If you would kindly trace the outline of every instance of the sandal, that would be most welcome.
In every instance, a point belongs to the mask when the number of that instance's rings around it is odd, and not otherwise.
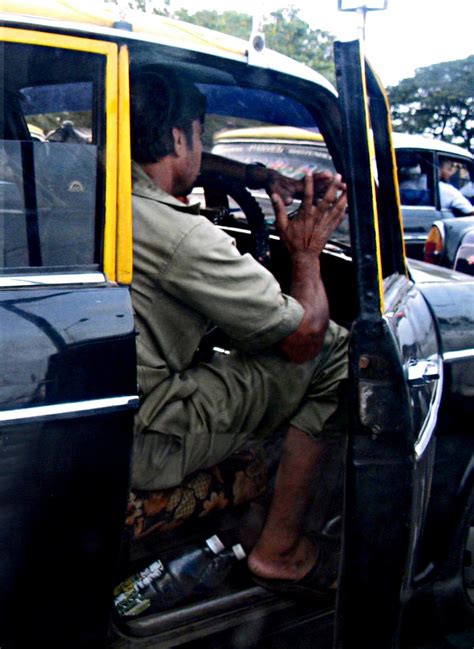
[[[309,598],[317,598],[334,597],[337,589],[337,580],[339,569],[340,553],[332,551],[328,548],[327,544],[321,543],[318,546],[318,556],[316,562],[304,577],[298,580],[271,579],[259,577],[252,574],[252,579],[254,583],[274,593],[303,596]]]

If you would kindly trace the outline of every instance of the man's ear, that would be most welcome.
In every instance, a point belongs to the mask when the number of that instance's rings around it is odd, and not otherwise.
[[[177,127],[173,127],[172,132],[174,144],[175,156],[182,157],[187,151],[187,143],[184,131]]]

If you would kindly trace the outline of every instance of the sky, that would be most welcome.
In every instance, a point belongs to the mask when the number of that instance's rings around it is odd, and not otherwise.
[[[413,76],[416,68],[428,66],[435,63],[465,58],[474,53],[473,25],[474,21],[474,0],[388,0],[387,10],[367,13],[365,49],[367,57],[385,85],[394,85],[404,78]],[[236,4],[235,0],[168,0],[172,9],[185,8],[191,13],[205,8],[218,11],[235,10],[251,14],[256,5],[265,13],[292,4],[300,9],[300,15],[311,27],[329,31],[342,41],[360,36],[362,21],[360,15],[353,13],[345,13],[337,11],[337,0],[239,0]],[[156,0],[157,7],[162,3]],[[151,6],[154,0],[148,0]]]

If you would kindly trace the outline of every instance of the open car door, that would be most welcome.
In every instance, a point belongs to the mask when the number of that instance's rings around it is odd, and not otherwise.
[[[364,59],[360,42],[336,43],[335,54],[343,137],[344,174],[348,187],[350,229],[358,292],[358,315],[353,328],[350,358],[351,418],[346,471],[343,567],[337,606],[336,646],[345,648],[386,649],[398,647],[404,607],[409,598],[416,568],[417,541],[421,532],[432,468],[433,438],[442,386],[442,367],[434,319],[422,295],[410,280],[403,249],[402,228],[388,101],[377,77]]]

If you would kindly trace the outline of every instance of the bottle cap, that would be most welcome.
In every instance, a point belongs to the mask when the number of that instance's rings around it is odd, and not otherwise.
[[[213,536],[207,539],[206,543],[213,553],[217,555],[225,549],[225,546],[217,535],[213,535]]]
[[[241,544],[237,544],[232,546],[232,550],[236,558],[239,560],[246,558],[246,553],[244,549]]]

